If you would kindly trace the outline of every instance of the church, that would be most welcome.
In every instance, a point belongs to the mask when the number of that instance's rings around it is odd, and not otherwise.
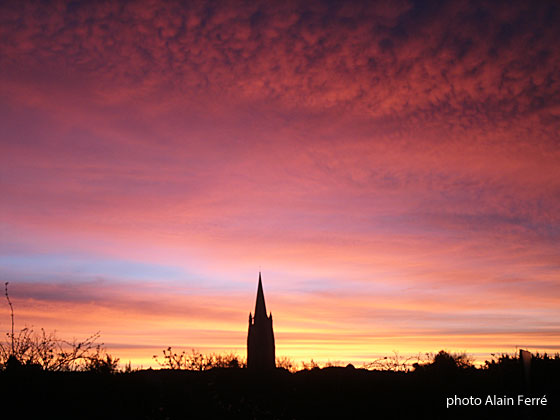
[[[247,368],[254,370],[266,370],[275,368],[275,345],[272,321],[272,314],[267,316],[266,307],[261,277],[261,273],[259,272],[258,288],[257,293],[254,315],[249,314],[249,325],[247,343]]]

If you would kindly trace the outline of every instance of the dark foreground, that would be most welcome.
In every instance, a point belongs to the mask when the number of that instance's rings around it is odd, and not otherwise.
[[[424,371],[406,373],[371,371],[349,368],[328,368],[292,373],[279,369],[267,375],[258,375],[243,369],[214,369],[202,372],[159,370],[147,370],[129,373],[105,374],[82,372],[49,372],[26,370],[0,372],[0,391],[4,414],[13,409],[17,415],[12,418],[133,419],[199,419],[211,418],[270,419],[355,418],[411,419],[420,418],[461,418],[560,419],[558,366],[555,364],[532,372],[530,383],[526,383],[520,369]],[[454,406],[447,408],[447,399],[456,396],[463,398],[481,397],[481,406],[460,407]],[[518,405],[519,394],[546,398],[547,406]],[[486,404],[487,397],[513,397],[516,405],[500,406]]]

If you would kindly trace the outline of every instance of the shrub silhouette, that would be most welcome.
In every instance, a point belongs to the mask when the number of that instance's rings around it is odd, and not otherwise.
[[[285,356],[281,356],[283,357],[277,357],[276,360],[276,366],[279,368],[284,369],[292,373],[296,371],[297,371],[297,363],[295,362],[291,359]]]
[[[31,328],[25,327],[16,334],[14,330],[14,317],[13,306],[8,293],[9,282],[5,282],[5,295],[10,307],[12,324],[11,333],[5,333],[9,340],[0,343],[0,368],[7,369],[29,368],[52,371],[75,371],[80,370],[102,372],[115,372],[118,365],[118,360],[108,355],[103,347],[97,341],[100,337],[99,331],[82,341],[73,340],[69,341],[57,338],[55,333],[48,333],[42,328],[38,334]]]
[[[363,368],[370,370],[376,370],[398,372],[406,372],[410,371],[411,367],[419,364],[422,360],[422,356],[420,353],[414,356],[409,356],[407,357],[400,355],[398,351],[393,351],[393,355],[380,358],[368,363],[364,363]],[[411,362],[416,359],[415,363]]]
[[[172,347],[163,350],[163,358],[160,360],[158,356],[154,354],[153,359],[162,367],[174,370],[183,370],[202,371],[214,368],[242,368],[246,367],[246,361],[239,358],[235,353],[218,354],[216,353],[204,354],[195,349],[191,349],[190,353],[183,351],[179,353],[173,351]]]
[[[462,370],[473,369],[475,368],[472,360],[466,353],[450,353],[443,350],[440,350],[437,354],[433,355],[431,362],[422,364],[418,363],[413,364],[414,369],[417,373],[422,371],[434,373],[442,375],[452,375]]]

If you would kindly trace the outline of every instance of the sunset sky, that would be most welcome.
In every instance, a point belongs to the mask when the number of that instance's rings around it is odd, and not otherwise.
[[[152,357],[166,347],[235,352],[244,357],[249,313],[253,311],[260,268],[268,310],[273,314],[277,355],[300,360],[363,362],[394,352],[466,351],[484,360],[493,352],[512,352],[519,348],[552,353],[560,351],[560,6],[557,1],[454,1],[320,2],[304,1],[161,2],[113,1],[2,2],[0,6],[0,270],[2,285],[8,280],[17,329],[28,325],[80,340],[98,331],[109,352],[136,365],[153,366]],[[10,331],[9,307],[3,298],[0,308],[0,333]]]

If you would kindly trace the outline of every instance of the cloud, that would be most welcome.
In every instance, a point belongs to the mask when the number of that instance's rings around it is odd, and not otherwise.
[[[556,122],[549,109],[557,106],[558,86],[556,79],[559,57],[554,41],[559,35],[555,25],[547,25],[559,12],[552,1],[529,6],[522,2],[507,3],[507,7],[494,3],[415,3],[363,5],[355,3],[329,6],[325,3],[291,2],[281,4],[255,3],[241,8],[232,2],[185,5],[174,2],[136,2],[123,5],[105,3],[85,4],[40,2],[8,7],[3,19],[3,36],[7,41],[3,61],[5,68],[16,72],[25,68],[37,80],[38,69],[43,75],[64,72],[64,76],[84,81],[98,101],[117,103],[166,97],[179,95],[189,101],[208,103],[220,98],[227,104],[261,103],[290,110],[313,112],[331,109],[381,119],[394,119],[411,126],[435,124],[447,130],[474,126],[492,128],[523,118],[540,118],[543,134],[550,136]]]
[[[250,2],[239,8],[239,2],[11,2],[1,6],[0,104],[1,250],[8,259],[18,255],[83,253],[95,259],[112,258],[157,265],[176,266],[212,273],[208,283],[215,286],[218,276],[244,288],[243,276],[259,262],[275,273],[270,281],[315,300],[306,314],[284,302],[285,311],[312,324],[326,309],[348,304],[343,314],[326,314],[334,324],[338,315],[346,321],[390,315],[396,320],[383,328],[396,330],[410,317],[423,321],[414,327],[427,337],[433,331],[467,331],[469,316],[481,323],[476,333],[506,329],[526,312],[509,304],[521,300],[537,320],[557,322],[557,314],[538,311],[556,304],[560,204],[559,96],[558,8],[554,2],[345,2]],[[60,275],[69,282],[24,287],[21,296],[46,304],[42,317],[59,304],[80,312],[79,305],[113,318],[132,312],[146,321],[152,312],[172,323],[199,311],[208,324],[248,308],[228,304],[227,297],[217,297],[225,312],[214,312],[192,298],[174,298],[172,292],[160,295],[170,306],[151,305],[149,288],[129,292],[110,266],[97,273],[109,283],[74,285],[67,272]],[[499,313],[472,314],[481,304],[511,314],[513,321]],[[13,283],[28,281],[28,271],[16,269],[9,271]],[[346,301],[340,295],[348,283],[357,289]],[[389,304],[381,307],[377,294],[384,292]],[[336,293],[336,297],[316,298],[323,292]],[[140,266],[132,264],[129,276]]]

